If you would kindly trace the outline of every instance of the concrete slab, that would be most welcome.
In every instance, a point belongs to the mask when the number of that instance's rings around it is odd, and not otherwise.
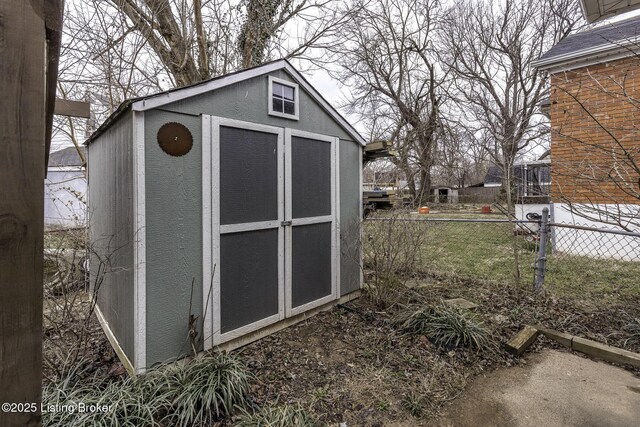
[[[528,357],[526,366],[499,370],[476,380],[466,392],[450,406],[431,425],[440,427],[489,426],[564,426],[635,427],[640,425],[640,380],[630,372],[602,362],[597,362],[571,353],[552,350],[546,350]]]

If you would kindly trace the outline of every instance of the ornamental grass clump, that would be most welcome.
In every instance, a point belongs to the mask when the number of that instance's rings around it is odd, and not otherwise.
[[[405,331],[409,333],[428,337],[430,341],[436,345],[449,349],[462,347],[473,348],[480,350],[488,349],[494,346],[493,339],[481,320],[476,314],[454,307],[443,304],[439,304],[435,306],[426,306],[404,312],[399,318],[398,322]]]
[[[168,388],[177,391],[172,395],[171,411],[165,419],[170,425],[184,426],[201,425],[208,425],[217,420],[229,417],[233,413],[236,406],[242,407],[246,404],[249,388],[249,375],[239,359],[223,354],[218,354],[215,358],[215,363],[207,362],[207,358],[201,358],[199,362],[172,367],[173,373],[168,378]]]
[[[64,405],[77,408],[79,404],[109,407],[108,411],[73,412],[67,411],[44,411],[42,424],[54,426],[62,425],[75,427],[104,426],[204,426],[232,416],[235,409],[247,405],[250,375],[236,357],[221,353],[208,357],[198,357],[187,363],[180,362],[155,368],[140,377],[108,382],[98,379],[77,381],[71,376],[59,382],[50,384],[44,389],[43,404],[59,409]]]
[[[278,406],[272,405],[268,405],[255,412],[244,412],[237,424],[236,422],[236,427],[315,427],[320,425],[318,421],[306,410],[300,405],[284,405]]]

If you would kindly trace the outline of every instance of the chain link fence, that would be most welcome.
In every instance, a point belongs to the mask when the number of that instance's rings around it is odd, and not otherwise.
[[[554,257],[563,257],[577,256],[600,260],[640,261],[640,233],[635,233],[603,228],[597,228],[568,224],[561,224],[549,223],[551,232],[550,237]]]
[[[535,262],[538,246],[536,239],[538,223],[534,221],[510,221],[504,217],[493,215],[484,215],[448,214],[448,218],[386,211],[378,213],[367,218],[363,224],[364,265],[365,269],[376,271],[381,264],[374,261],[398,255],[387,248],[392,240],[396,238],[402,241],[392,245],[406,244],[417,245],[416,241],[410,242],[405,238],[401,240],[398,235],[407,235],[407,227],[414,233],[418,233],[422,236],[417,251],[416,261],[411,272],[401,271],[383,273],[387,275],[393,273],[422,275],[427,274],[441,276],[454,275],[472,279],[493,280],[512,283],[516,276],[516,256],[518,260],[518,272],[521,281],[533,283]]]
[[[640,295],[640,233],[629,232],[612,228],[584,226],[576,224],[553,223],[549,222],[546,227],[548,231],[547,235],[548,249],[538,255],[539,263],[544,264],[544,286],[549,287],[580,288],[607,294],[630,295]]]
[[[365,220],[363,226],[364,268],[375,273],[376,264],[371,261],[396,256],[396,251],[388,247],[384,249],[396,234],[404,234],[404,238],[398,238],[395,247],[401,244],[420,245],[415,251],[416,259],[411,271],[388,271],[383,274],[455,276],[476,279],[513,283],[516,276],[516,267],[522,284],[570,291],[576,289],[592,291],[640,294],[640,234],[547,222],[543,225],[543,220],[508,220],[505,216],[494,215],[446,213],[447,217],[439,217],[435,215],[420,215],[408,212],[387,212],[376,213]],[[410,233],[420,233],[422,240],[409,242],[406,237],[408,226]]]

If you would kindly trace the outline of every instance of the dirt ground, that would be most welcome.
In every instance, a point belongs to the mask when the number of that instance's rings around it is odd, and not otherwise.
[[[43,323],[43,379],[45,384],[59,380],[74,371],[81,377],[88,377],[95,376],[100,378],[124,376],[126,372],[123,367],[103,332],[95,315],[90,315],[87,320],[87,313],[91,313],[91,306],[88,295],[83,292],[70,292],[69,294],[55,296],[50,295],[44,300],[43,311],[44,318]]]
[[[527,357],[527,365],[499,370],[477,379],[462,396],[450,405],[432,424],[438,427],[470,427],[481,426],[512,427],[537,425],[554,426],[569,426],[628,427],[637,426],[640,419],[640,379],[629,372],[609,364],[594,361],[571,353],[552,350],[544,350]]]
[[[345,423],[349,426],[426,426],[442,421],[438,414],[449,413],[457,402],[468,402],[468,396],[480,393],[483,376],[508,372],[505,368],[526,369],[543,349],[560,347],[540,336],[524,358],[514,358],[502,349],[502,345],[511,338],[526,324],[538,324],[633,351],[640,351],[640,334],[635,324],[640,317],[640,298],[616,302],[557,298],[552,295],[533,297],[528,291],[494,283],[470,281],[452,277],[424,277],[412,284],[412,289],[401,288],[392,307],[382,310],[364,296],[343,306],[339,306],[235,351],[255,377],[252,383],[251,396],[256,405],[298,403],[307,408],[325,425]],[[426,336],[405,335],[393,321],[399,310],[417,303],[428,304],[461,296],[479,305],[475,310],[492,334],[496,345],[494,350],[480,352],[468,349],[445,349],[433,345]],[[80,368],[88,375],[116,378],[125,374],[94,319],[81,327],[93,331],[83,347],[92,355]],[[46,322],[45,359],[53,360],[60,350],[76,343],[80,329],[51,325]],[[640,370],[630,372],[637,377]]]
[[[251,397],[256,405],[298,403],[307,408],[326,426],[344,422],[348,426],[411,426],[482,425],[476,421],[484,416],[489,425],[516,425],[519,420],[525,424],[568,425],[575,418],[560,419],[561,424],[552,424],[559,419],[545,418],[550,404],[561,400],[547,397],[545,385],[558,382],[565,395],[576,396],[574,389],[598,391],[600,386],[582,374],[592,369],[586,368],[572,376],[581,386],[564,380],[560,383],[544,369],[547,349],[558,349],[559,359],[569,354],[555,343],[540,337],[523,358],[514,358],[501,347],[526,324],[540,325],[640,353],[640,295],[618,294],[614,287],[607,295],[581,291],[576,286],[574,294],[561,297],[550,292],[545,296],[533,296],[525,285],[521,288],[506,284],[448,276],[425,276],[409,281],[410,288],[399,287],[391,305],[383,310],[365,296],[343,306],[339,306],[235,351],[253,375]],[[90,308],[88,297],[75,284],[79,280],[66,278],[69,287],[45,287],[44,352],[45,383],[68,375],[72,369],[86,377],[108,378],[116,382],[126,374],[93,316],[85,320]],[[487,351],[437,347],[427,337],[404,334],[393,321],[399,312],[411,306],[436,304],[445,299],[462,297],[477,304],[476,312],[492,335],[496,347]],[[638,388],[625,389],[621,380],[601,391],[617,399],[630,398],[637,407]],[[557,410],[572,417],[588,414],[585,425],[607,411],[594,413],[595,403],[576,413],[577,405],[560,405]],[[525,404],[538,402],[543,410],[530,419]],[[616,410],[609,419],[624,424],[630,415]],[[632,379],[640,379],[640,369],[622,371]],[[478,405],[477,396],[489,398],[493,389],[493,399]],[[585,395],[583,402],[601,402]],[[64,247],[57,234],[52,242]],[[590,361],[573,354],[571,360]],[[60,271],[60,265],[53,265],[52,272]],[[500,378],[506,378],[507,384],[500,385]],[[488,381],[499,379],[493,386]]]
[[[238,350],[257,379],[252,391],[258,406],[268,402],[299,403],[311,408],[322,422],[329,424],[344,422],[349,426],[412,426],[431,425],[442,408],[459,396],[474,379],[498,369],[513,366],[526,366],[528,360],[510,357],[501,347],[525,324],[540,324],[635,351],[640,350],[639,337],[623,332],[630,319],[638,318],[639,306],[634,300],[624,305],[598,305],[592,302],[558,299],[552,296],[534,298],[526,291],[514,292],[512,288],[477,282],[461,281],[451,278],[428,278],[404,293],[395,307],[380,312],[365,297],[334,309]],[[479,304],[477,311],[492,331],[497,343],[496,351],[478,353],[471,350],[437,348],[430,343],[427,337],[403,335],[391,321],[396,311],[419,300],[424,303],[453,297],[464,297]],[[558,348],[556,344],[541,337],[529,352],[534,354],[544,348]]]

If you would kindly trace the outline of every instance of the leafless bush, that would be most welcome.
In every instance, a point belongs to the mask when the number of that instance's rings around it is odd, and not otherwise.
[[[402,220],[410,215],[407,211],[398,210],[385,212],[384,214],[375,214],[364,223],[362,247],[363,265],[367,278],[365,284],[369,297],[379,306],[383,308],[392,304],[396,290],[399,286],[404,286],[406,282],[414,273],[424,243],[426,239],[425,235],[420,229],[420,223]]]
[[[110,264],[110,259],[118,248],[113,248],[107,256],[97,254],[86,241],[86,228],[78,229],[50,231],[45,236],[45,271],[43,313],[43,369],[46,382],[53,382],[58,379],[68,377],[72,372],[76,374],[94,370],[102,364],[102,352],[109,352],[107,343],[93,314],[95,307],[96,296]],[[90,282],[87,268],[89,255],[97,260],[91,265],[95,270],[91,276]]]

